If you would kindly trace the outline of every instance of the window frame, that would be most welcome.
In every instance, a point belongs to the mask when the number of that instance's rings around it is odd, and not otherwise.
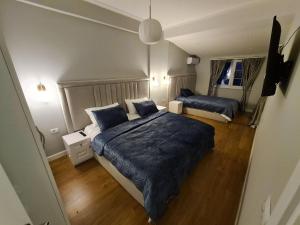
[[[239,86],[233,85],[234,77],[236,68],[236,64],[239,62],[243,62],[242,61],[241,59],[233,59],[235,60],[231,60],[230,70],[229,81],[228,85],[224,85],[224,84],[217,85],[218,88],[233,89],[243,89],[243,85],[241,86]]]

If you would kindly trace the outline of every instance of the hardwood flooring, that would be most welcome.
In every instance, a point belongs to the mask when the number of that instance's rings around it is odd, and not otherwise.
[[[255,130],[247,126],[248,119],[247,115],[241,115],[232,123],[226,124],[211,120],[198,117],[190,116],[189,117],[208,123],[215,127],[216,134],[214,151],[205,156],[198,164],[192,173],[186,180],[182,186],[180,194],[174,199],[170,203],[163,217],[156,224],[161,225],[233,225],[235,219],[247,166]],[[112,177],[94,158],[74,168],[67,157],[63,157],[50,163],[52,170],[64,203],[66,211],[70,219],[72,225],[147,225],[147,216],[143,207],[138,204]]]

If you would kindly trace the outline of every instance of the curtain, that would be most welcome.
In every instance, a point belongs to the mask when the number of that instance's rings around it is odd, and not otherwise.
[[[226,62],[226,60],[211,60],[211,66],[210,70],[211,74],[209,86],[208,93],[209,96],[214,96],[215,94],[216,84],[225,66]]]
[[[254,128],[258,125],[264,108],[266,101],[267,97],[260,97],[260,99],[259,99],[253,114],[250,122],[249,125],[250,126]]]
[[[243,74],[242,81],[243,79],[243,94],[241,100],[241,110],[244,111],[247,103],[250,92],[255,80],[257,77],[263,63],[264,59],[265,58],[247,58],[242,60]]]

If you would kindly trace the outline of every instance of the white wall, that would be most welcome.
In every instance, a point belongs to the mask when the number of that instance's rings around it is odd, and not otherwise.
[[[164,105],[164,107],[167,103],[167,87],[168,86],[163,83],[163,77],[167,75],[168,55],[169,42],[167,41],[160,41],[159,43],[150,47],[150,76],[155,78],[158,85],[155,85],[151,80],[150,83],[150,97],[159,105]]]
[[[205,57],[200,59],[200,63],[196,66],[197,76],[196,92],[203,94],[207,94],[210,78],[210,59],[214,57]],[[258,100],[261,94],[262,87],[265,74],[266,66],[267,61],[265,60],[260,71],[258,76],[252,88],[252,90],[250,94],[246,108],[247,111],[252,111],[255,107]],[[219,88],[217,88],[216,93],[217,96],[231,98],[238,100],[241,100],[242,94],[242,89]],[[237,56],[225,56],[221,58],[236,58]],[[247,56],[243,55],[245,56],[238,56],[239,57],[250,57],[252,56]]]
[[[51,155],[64,149],[60,136],[66,133],[66,129],[55,83],[59,80],[100,79],[125,76],[130,77],[147,73],[147,47],[140,42],[137,35],[135,34],[115,29],[95,23],[71,17],[14,1],[4,1],[1,5],[1,21],[5,38],[33,117],[36,124],[46,136],[46,143],[47,155]],[[40,102],[36,90],[36,86],[40,80],[45,84],[49,94],[47,103]],[[55,135],[50,134],[50,128],[60,128],[60,133]]]
[[[293,73],[286,89],[277,88],[276,95],[268,98],[266,104],[260,123],[256,131],[255,138],[253,145],[253,153],[251,166],[239,223],[239,225],[260,225],[261,209],[262,204],[269,195],[271,195],[272,209],[274,208],[283,189],[300,158],[300,121],[299,116],[300,106],[299,102],[300,96],[300,58],[299,54],[300,50],[300,35],[298,31],[297,38],[291,41],[284,51],[286,58],[296,59]],[[295,20],[288,36],[300,25],[300,17],[298,16]]]
[[[186,65],[186,59],[190,55],[172,43],[168,41],[160,41],[158,44],[151,46],[150,60],[151,70],[151,77],[155,77],[156,80],[158,80],[159,86],[155,86],[151,83],[151,97],[157,104],[167,106],[168,102],[168,83],[163,79],[164,75],[165,77],[169,74],[178,74],[191,73],[195,72],[195,65]]]
[[[189,55],[189,54],[185,52],[185,51],[178,47],[174,44],[170,42],[169,41],[168,56],[168,74],[178,74],[191,73],[195,73],[195,66],[193,65],[187,65],[186,62],[187,58]]]
[[[67,132],[57,90],[56,81],[63,80],[103,79],[144,76],[148,69],[148,58],[147,47],[140,42],[137,34],[120,30],[89,21],[62,14],[15,1],[3,0],[0,4],[0,23],[24,93],[34,119],[35,123],[46,136],[46,155],[52,155],[64,149],[61,137]],[[39,2],[56,9],[60,9],[86,17],[131,30],[137,30],[139,22],[129,18],[79,0],[56,1],[32,0],[32,2]],[[168,56],[168,50],[169,42],[165,41],[166,50],[160,49],[161,44],[156,47],[157,51],[152,58],[153,73],[161,75],[167,72]],[[165,91],[160,91],[165,87],[159,86],[155,98],[166,103]],[[40,81],[45,84],[47,91],[45,95],[38,93],[36,87]],[[60,132],[54,135],[50,133],[50,128],[59,128]],[[179,49],[180,58],[183,50]],[[173,49],[178,48],[174,44]]]

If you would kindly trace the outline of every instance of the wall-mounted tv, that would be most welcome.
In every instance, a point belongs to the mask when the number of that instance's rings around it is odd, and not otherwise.
[[[281,32],[281,26],[279,22],[277,21],[276,16],[274,16],[270,42],[267,62],[266,75],[264,81],[263,88],[261,96],[271,96],[275,94],[276,90],[276,85],[285,77],[289,75],[292,66],[292,62],[288,61],[284,62],[284,55],[281,54],[279,47]]]

